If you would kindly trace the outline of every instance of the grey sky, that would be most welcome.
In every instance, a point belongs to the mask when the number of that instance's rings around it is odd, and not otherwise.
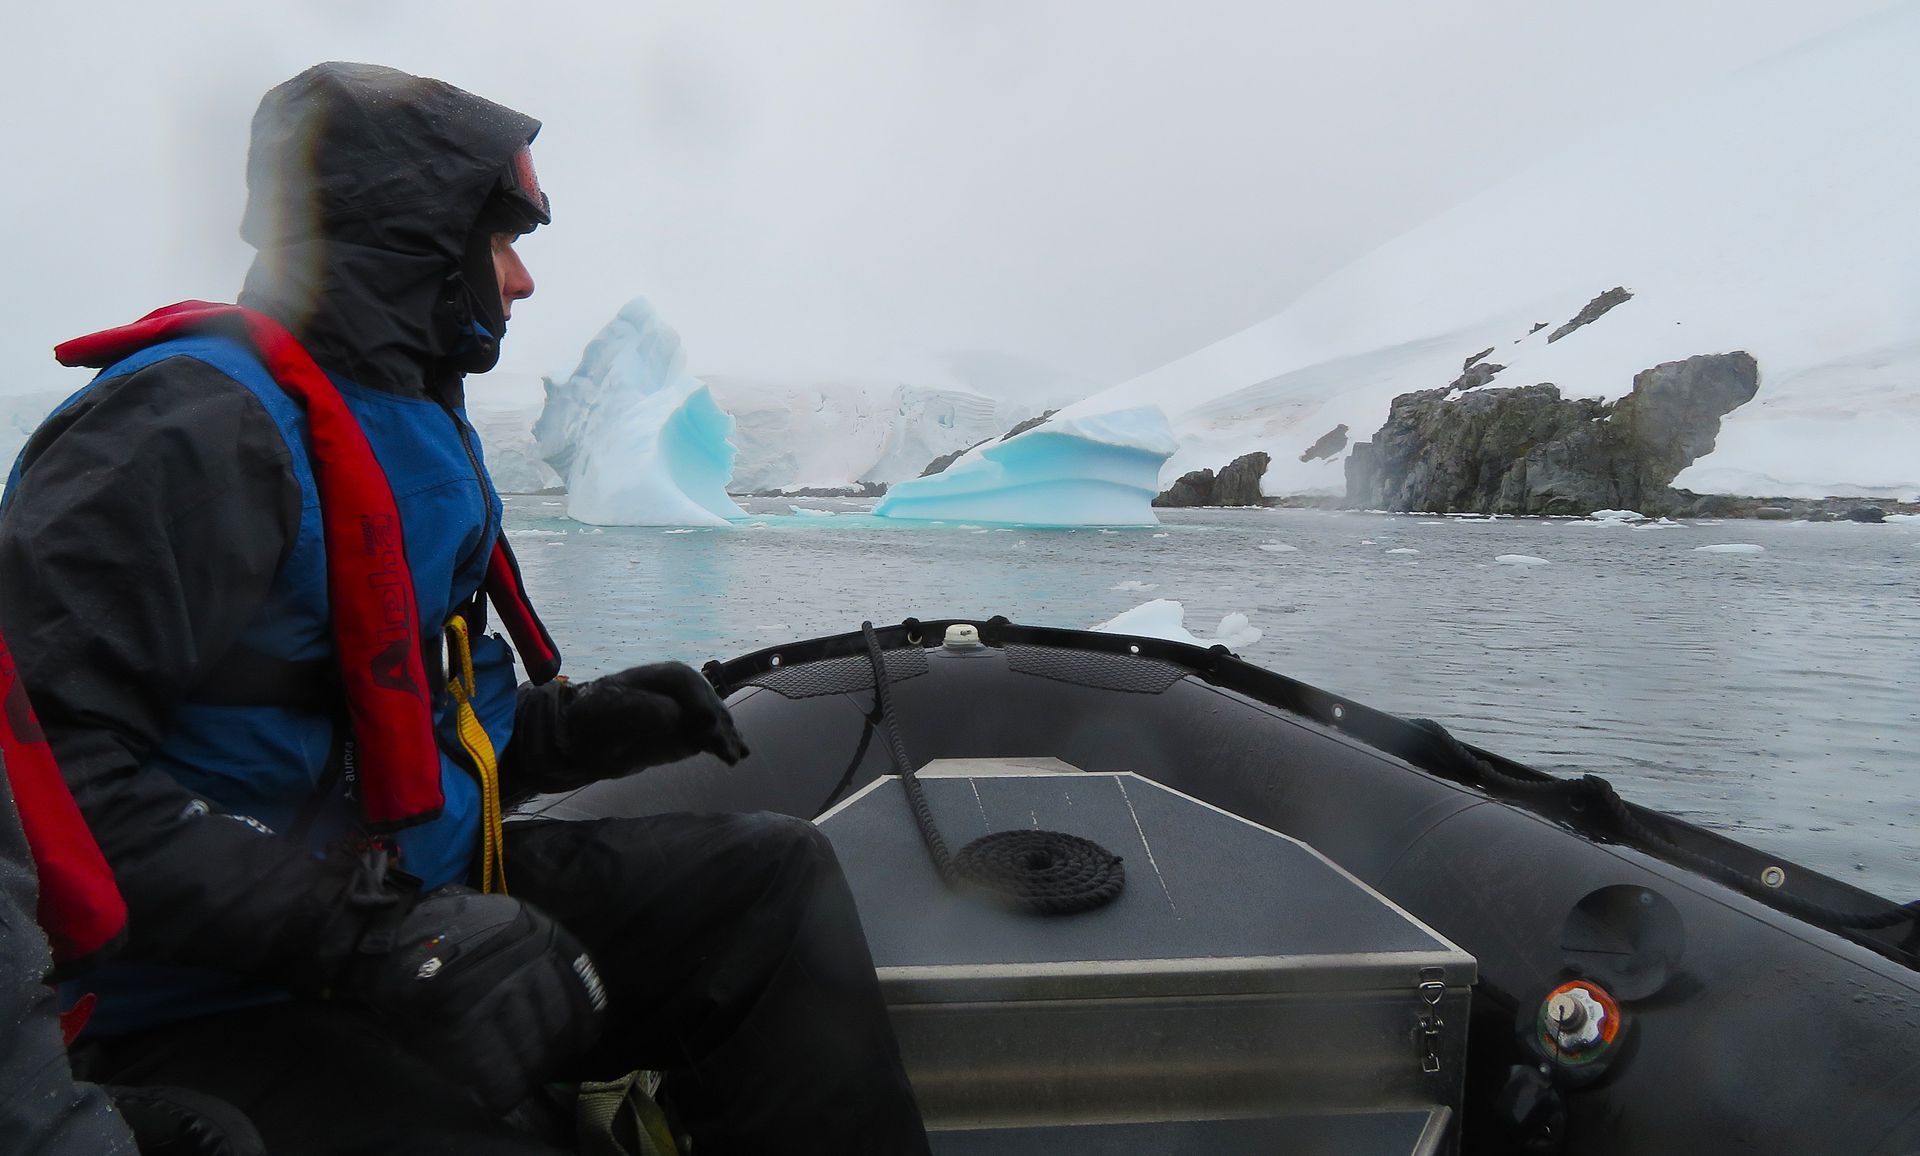
[[[10,318],[0,332],[0,394],[80,384],[47,356],[52,343],[185,297],[232,298],[250,256],[237,237],[247,123],[260,92],[318,59],[360,59],[435,75],[544,119],[535,156],[557,220],[522,244],[540,288],[517,312],[502,368],[522,374],[569,370],[582,345],[626,298],[645,293],[685,337],[694,371],[783,378],[890,377],[966,380],[997,393],[1105,386],[1269,316],[1326,273],[1590,127],[1658,105],[1754,60],[1888,4],[1879,0],[1368,0],[1236,4],[1132,0],[896,0],[680,4],[375,0],[276,5],[198,0],[148,6],[81,1],[17,6],[0,57],[0,107],[7,107],[13,172],[0,183],[0,211],[11,227]]]

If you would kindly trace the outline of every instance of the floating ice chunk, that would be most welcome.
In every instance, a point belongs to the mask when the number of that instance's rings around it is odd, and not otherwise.
[[[834,517],[834,511],[823,510],[789,505],[789,510],[793,515],[807,517]]]
[[[1750,543],[1718,543],[1694,548],[1694,552],[1717,554],[1753,555],[1763,553],[1766,549],[1762,545]]]
[[[1442,520],[1430,520],[1428,521],[1421,521],[1415,524],[1422,526],[1442,526],[1450,523]]]
[[[1226,614],[1220,622],[1214,638],[1206,639],[1194,635],[1184,628],[1184,604],[1178,600],[1156,599],[1126,611],[1091,629],[1101,632],[1144,636],[1201,646],[1226,645],[1230,650],[1250,645],[1263,637],[1263,632],[1250,624],[1246,614],[1238,612]]]
[[[1418,548],[1399,547],[1389,549],[1384,552],[1388,554],[1405,555],[1415,555],[1421,552]]]
[[[1158,588],[1158,584],[1142,582],[1137,580],[1124,580],[1109,588],[1121,592],[1145,592],[1154,590]]]
[[[1170,535],[1166,532],[1152,534],[1152,538],[1159,539],[1168,538]]]
[[[1643,522],[1648,520],[1646,516],[1638,511],[1619,509],[1604,509],[1592,512],[1589,516],[1590,520],[1598,522],[1617,522],[1626,523]]]
[[[875,516],[919,520],[943,518],[1043,526],[1109,526],[1158,524],[1150,503],[1159,492],[1158,471],[1177,446],[1159,407],[1145,406],[1065,420],[1057,419],[1007,440],[990,442],[967,454],[939,474],[906,480],[892,486],[874,509]]]
[[[567,481],[567,514],[579,521],[605,525],[723,525],[746,514],[725,492],[734,466],[733,421],[687,371],[679,336],[657,316],[644,298],[634,298],[589,343],[576,370],[563,382],[547,381],[547,402],[534,428],[537,452]]]
[[[680,528],[676,529],[670,529],[663,532],[669,535],[686,534],[690,534],[698,532],[695,528]]]
[[[1247,615],[1240,612],[1231,612],[1222,618],[1216,630],[1215,642],[1226,646],[1230,649],[1237,649],[1257,643],[1263,635],[1263,631],[1251,625]]]
[[[1679,528],[1684,528],[1683,524],[1662,516],[1659,520],[1634,525],[1629,528],[1635,531],[1661,530]]]
[[[1916,514],[1897,513],[1885,515],[1885,521],[1889,523],[1915,523],[1920,524],[1920,514]]]
[[[1365,545],[1371,545],[1375,544],[1375,540],[1369,538],[1361,539],[1360,544]]]
[[[1298,547],[1283,543],[1263,543],[1258,546],[1259,550],[1275,553],[1287,553],[1298,552]]]
[[[1550,564],[1549,560],[1535,556],[1518,554],[1504,554],[1496,557],[1494,561],[1500,564],[1514,566],[1537,566]]]

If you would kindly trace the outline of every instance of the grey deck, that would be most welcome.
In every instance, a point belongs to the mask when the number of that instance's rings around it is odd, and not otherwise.
[[[1125,860],[1127,891],[1107,908],[1066,918],[1014,912],[982,895],[948,889],[931,866],[897,778],[881,780],[821,821],[842,859],[865,922],[877,967],[883,969],[1027,968],[1072,962],[1206,960],[1286,961],[1259,990],[1283,991],[1297,983],[1386,986],[1376,968],[1354,966],[1357,960],[1397,966],[1394,985],[1408,960],[1449,966],[1448,984],[1472,983],[1471,961],[1304,846],[1129,774],[926,777],[921,780],[950,848],[992,831],[1025,827],[1058,830],[1094,839]],[[1315,959],[1336,965],[1311,978]]]

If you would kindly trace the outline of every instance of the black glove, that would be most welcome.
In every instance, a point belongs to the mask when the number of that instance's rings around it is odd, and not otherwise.
[[[701,674],[682,662],[642,665],[580,684],[553,682],[537,688],[523,688],[517,707],[514,735],[502,757],[508,793],[564,789],[709,752],[731,765],[749,753],[724,702]]]
[[[426,895],[398,922],[389,951],[358,954],[341,973],[339,991],[367,1005],[426,1058],[472,1091],[491,1110],[503,1114],[522,1102],[563,1063],[584,1053],[598,1036],[606,1001],[602,983],[584,949],[564,929],[536,909],[510,898],[450,886]]]

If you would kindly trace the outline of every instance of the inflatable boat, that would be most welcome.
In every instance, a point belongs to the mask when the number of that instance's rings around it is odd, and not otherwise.
[[[707,666],[753,751],[736,767],[703,757],[529,804],[528,813],[577,818],[684,810],[772,810],[816,820],[848,871],[936,1153],[1773,1153],[1920,1154],[1920,939],[1911,909],[1620,798],[1601,778],[1556,779],[1455,740],[1440,724],[1399,719],[1213,650],[1154,639],[1016,625],[992,621],[917,621],[791,643]]]

